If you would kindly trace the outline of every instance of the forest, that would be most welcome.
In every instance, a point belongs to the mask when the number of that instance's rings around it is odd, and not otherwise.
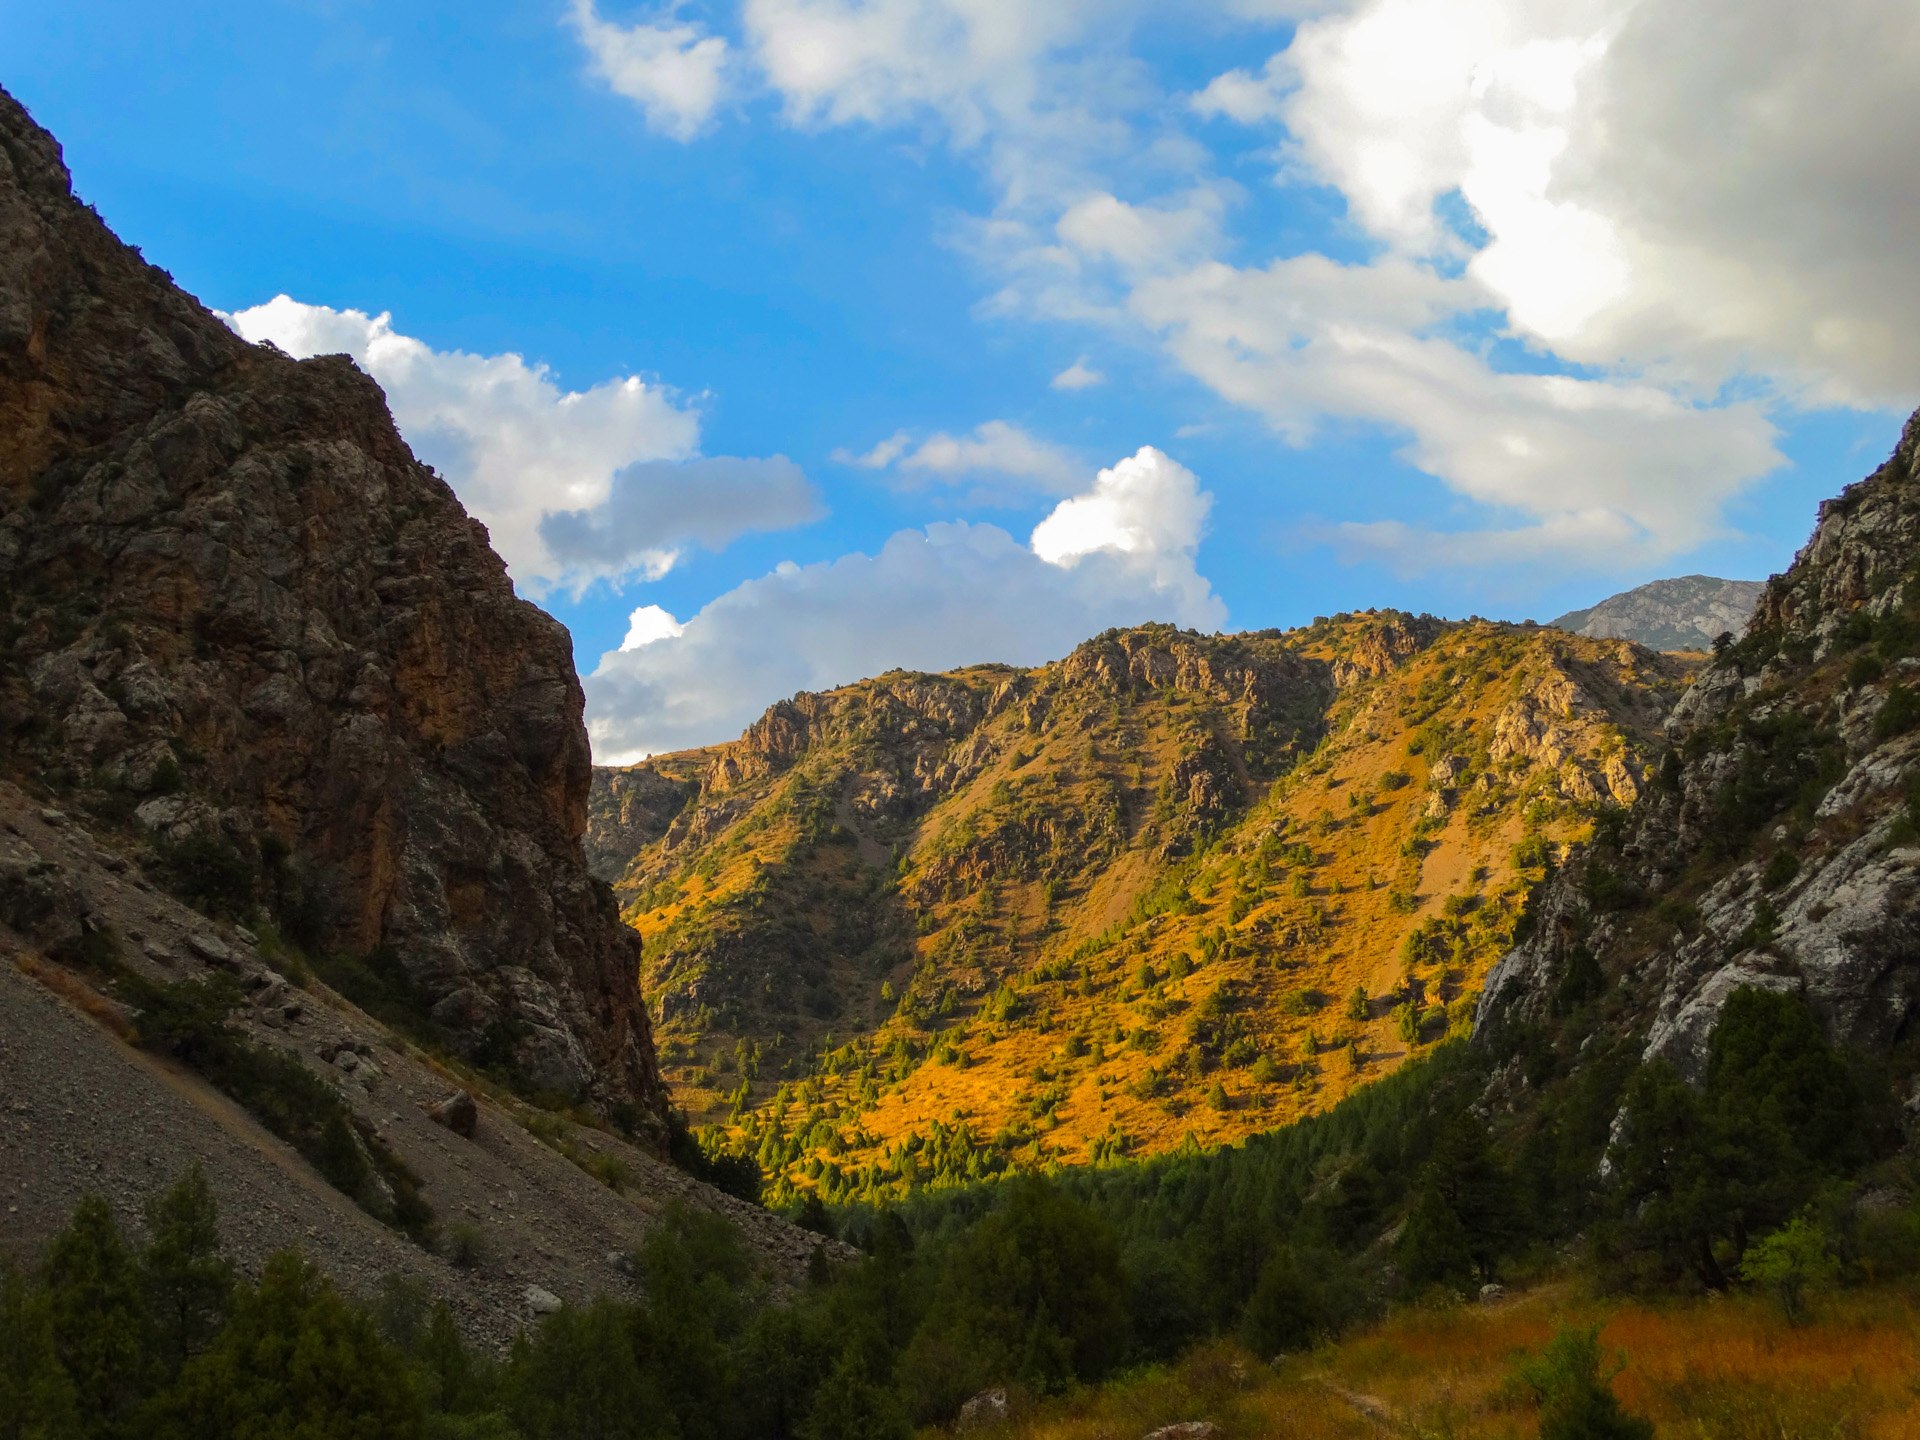
[[[86,1200],[34,1270],[6,1272],[0,1308],[0,1440],[64,1437],[640,1437],[878,1439],[953,1420],[967,1398],[993,1385],[1038,1398],[1137,1374],[1226,1339],[1259,1358],[1322,1344],[1407,1302],[1567,1269],[1599,1289],[1655,1296],[1760,1288],[1791,1309],[1812,1287],[1920,1270],[1920,1215],[1866,1211],[1848,1201],[1892,1150],[1885,1088],[1832,1047],[1800,1000],[1750,988],[1731,1000],[1698,1091],[1662,1064],[1596,1063],[1557,1079],[1542,1063],[1537,1106],[1489,1124],[1474,1109],[1489,1080],[1487,1051],[1452,1041],[1322,1115],[1233,1147],[922,1192],[891,1208],[800,1206],[795,1219],[858,1244],[865,1258],[835,1265],[821,1248],[797,1292],[770,1287],[722,1218],[676,1209],[633,1257],[643,1296],[560,1309],[496,1357],[464,1342],[453,1314],[404,1282],[350,1298],[303,1255],[282,1252],[249,1278],[222,1256],[216,1207],[204,1177],[191,1167],[128,1228],[98,1199]],[[1648,1434],[1612,1402],[1601,1355],[1572,1333],[1537,1358],[1543,1426],[1559,1411],[1586,1417],[1558,1436]],[[1609,1120],[1623,1102],[1628,1121],[1610,1145]],[[1604,1155],[1614,1183],[1589,1182]]]

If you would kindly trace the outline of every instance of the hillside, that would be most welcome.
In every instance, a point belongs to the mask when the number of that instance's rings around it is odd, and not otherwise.
[[[1721,634],[1740,634],[1749,621],[1765,587],[1764,582],[1727,580],[1699,574],[1655,581],[1615,595],[1585,609],[1570,612],[1550,622],[1555,627],[1595,638],[1626,638],[1660,651],[1707,652]]]
[[[1053,666],[891,676],[778,704],[737,742],[595,775],[589,841],[643,939],[664,1068],[696,1119],[723,1125],[774,1174],[837,1198],[1053,1161],[1085,1162],[1230,1140],[1320,1109],[1467,1021],[1482,977],[1509,944],[1529,885],[1599,810],[1633,802],[1659,760],[1658,725],[1689,674],[1686,665],[1625,643],[1480,622],[1459,625],[1386,612],[1335,617],[1299,631],[1211,638],[1155,626],[1100,636]]]
[[[233,915],[265,913],[315,955],[335,955],[420,1032],[534,1090],[625,1112],[663,1138],[665,1108],[636,977],[639,949],[581,854],[590,759],[566,630],[516,594],[483,529],[397,435],[379,388],[340,355],[301,362],[247,343],[118,239],[75,196],[57,144],[0,91],[0,732],[0,776],[44,790],[103,825],[143,837],[156,862],[205,908]]]

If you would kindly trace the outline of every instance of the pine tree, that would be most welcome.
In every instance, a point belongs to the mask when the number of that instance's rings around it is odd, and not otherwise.
[[[79,1409],[74,1389],[56,1355],[49,1298],[45,1290],[32,1285],[10,1263],[0,1267],[0,1440],[77,1440],[82,1435]]]
[[[44,1265],[52,1334],[58,1361],[72,1382],[86,1433],[107,1439],[138,1434],[134,1418],[147,1393],[150,1364],[148,1321],[139,1267],[105,1201],[95,1195],[82,1199],[67,1227],[54,1241]]]
[[[217,1208],[202,1169],[194,1162],[172,1188],[149,1203],[146,1213],[150,1239],[140,1259],[142,1283],[153,1327],[152,1346],[162,1385],[171,1383],[191,1357],[205,1349],[225,1322],[234,1282],[232,1266],[221,1256]]]

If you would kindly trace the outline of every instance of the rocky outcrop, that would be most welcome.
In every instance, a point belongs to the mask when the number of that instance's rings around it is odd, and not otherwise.
[[[696,781],[664,774],[653,764],[644,763],[623,769],[594,768],[588,806],[589,825],[584,839],[589,867],[597,877],[610,883],[617,880],[634,853],[661,838],[699,789]]]
[[[1719,635],[1743,632],[1765,587],[1765,583],[1694,575],[1656,581],[1610,597],[1591,607],[1568,613],[1549,623],[1555,627],[1588,637],[1628,639],[1662,651],[1706,651]]]
[[[482,528],[398,437],[378,388],[343,356],[301,362],[246,343],[114,236],[74,195],[56,143],[0,92],[0,596],[0,725],[12,774],[139,829],[218,880],[223,904],[272,906],[314,945],[358,953],[411,993],[454,1046],[508,1060],[528,1085],[665,1115],[637,976],[638,946],[582,857],[590,761],[567,632],[515,593]]]
[[[1494,1038],[1515,1021],[1545,1022],[1566,1005],[1566,977],[1589,955],[1628,1002],[1625,1021],[1638,1027],[1644,1052],[1698,1075],[1726,997],[1745,984],[1802,993],[1840,1040],[1884,1054],[1909,1034],[1920,1005],[1920,639],[1920,418],[1914,417],[1887,465],[1822,508],[1817,529],[1788,571],[1768,584],[1745,637],[1714,660],[1676,707],[1667,725],[1677,753],[1616,835],[1583,854],[1534,899],[1534,934],[1503,960],[1487,981],[1476,1028]]]

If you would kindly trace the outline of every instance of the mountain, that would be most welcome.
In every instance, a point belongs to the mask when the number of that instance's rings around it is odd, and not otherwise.
[[[216,910],[268,910],[313,953],[348,956],[357,974],[456,1054],[510,1071],[525,1088],[633,1111],[659,1132],[666,1110],[636,978],[639,946],[582,859],[590,760],[566,630],[515,593],[482,528],[398,437],[378,388],[343,356],[301,362],[245,342],[120,241],[74,196],[57,144],[0,92],[0,725],[5,776],[149,838],[157,863]]]
[[[1765,588],[1765,582],[1728,580],[1697,575],[1659,580],[1613,596],[1589,608],[1568,613],[1549,623],[1555,627],[1588,636],[1629,639],[1657,650],[1705,652],[1721,634],[1742,632]]]
[[[1816,531],[1788,570],[1768,583],[1742,639],[1713,658],[1670,717],[1673,756],[1648,795],[1534,900],[1541,923],[1489,978],[1479,1026],[1488,1041],[1523,1026],[1559,1027],[1566,986],[1606,986],[1612,1011],[1608,1025],[1647,1058],[1665,1058],[1696,1079],[1706,1065],[1709,1040],[1731,994],[1746,986],[1805,996],[1836,1038],[1855,1048],[1884,1055],[1909,1045],[1920,996],[1920,578],[1920,417],[1915,416],[1886,465],[1822,507]]]
[[[1482,975],[1509,946],[1530,882],[1604,810],[1633,802],[1661,761],[1660,724],[1692,668],[1634,645],[1544,629],[1379,612],[1331,617],[1299,631],[1208,637],[1156,625],[1108,633],[1039,669],[981,666],[944,675],[899,673],[775,705],[737,741],[594,775],[588,846],[642,936],[664,1068],[695,1118],[723,1127],[787,1187],[815,1185],[833,1199],[926,1179],[1228,1141],[1324,1108],[1469,1019]]]
[[[9,1199],[0,1260],[33,1261],[83,1196],[100,1196],[124,1222],[192,1162],[225,1212],[230,1253],[256,1272],[274,1251],[310,1246],[351,1290],[399,1279],[450,1305],[463,1331],[496,1350],[550,1304],[636,1291],[629,1256],[675,1207],[725,1216],[775,1283],[794,1281],[821,1241],[664,1163],[669,1119],[638,976],[640,945],[582,852],[590,769],[579,688],[563,627],[517,597],[484,532],[396,434],[378,388],[342,356],[300,362],[245,342],[112,235],[73,195],[57,144],[0,91],[0,959],[0,1187]]]

